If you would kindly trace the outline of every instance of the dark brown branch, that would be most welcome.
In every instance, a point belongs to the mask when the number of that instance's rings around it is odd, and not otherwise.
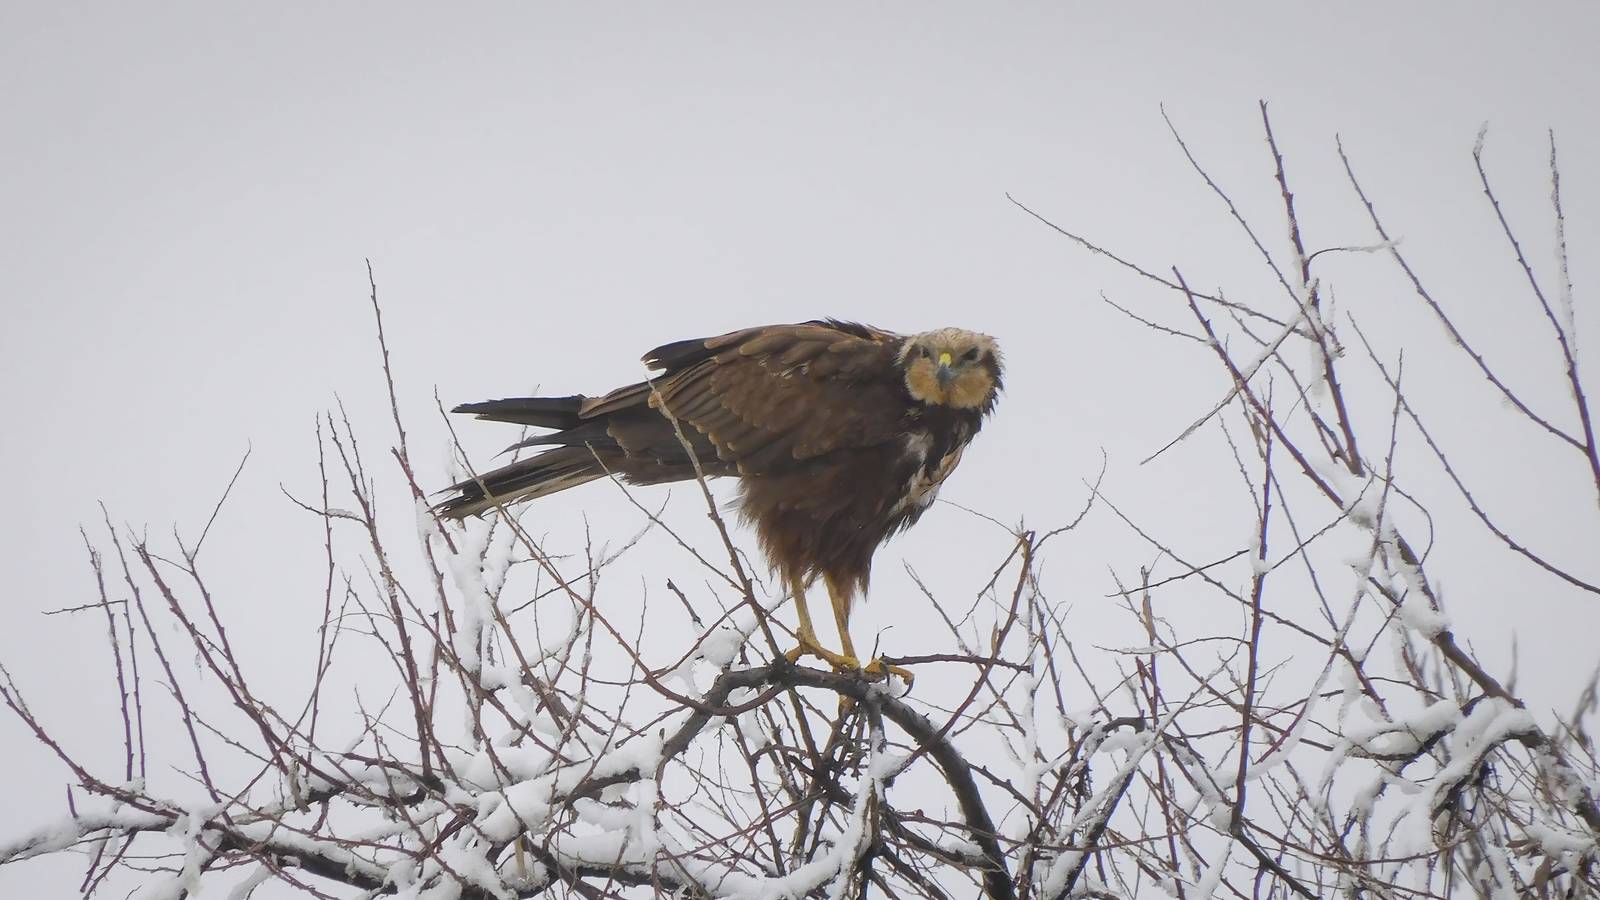
[[[1489,366],[1484,356],[1475,350],[1438,303],[1426,289],[1377,214],[1374,204],[1367,196],[1353,171],[1353,167],[1343,148],[1342,140],[1336,140],[1338,153],[1350,183],[1364,206],[1376,232],[1388,247],[1391,256],[1407,277],[1417,295],[1429,308],[1444,327],[1455,345],[1459,347],[1472,359],[1484,376],[1501,394],[1504,399],[1531,421],[1549,433],[1579,450],[1586,450],[1585,444],[1558,428],[1536,413],[1523,402],[1519,395],[1504,383]]]

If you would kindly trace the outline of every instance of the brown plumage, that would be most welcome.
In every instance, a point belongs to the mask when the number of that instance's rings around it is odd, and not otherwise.
[[[439,513],[459,519],[613,474],[633,484],[653,484],[694,478],[694,465],[666,411],[677,420],[705,475],[739,477],[741,515],[755,526],[766,555],[794,591],[800,616],[800,647],[838,666],[858,666],[847,629],[851,601],[867,587],[873,553],[886,538],[918,521],[995,404],[1001,385],[1001,359],[991,337],[949,328],[907,336],[855,324],[827,320],[761,327],[663,345],[643,357],[659,375],[599,397],[519,398],[464,404],[454,410],[483,418],[552,430],[515,445],[553,448],[453,486]],[[845,653],[831,654],[816,643],[802,589],[820,574],[830,591]]]

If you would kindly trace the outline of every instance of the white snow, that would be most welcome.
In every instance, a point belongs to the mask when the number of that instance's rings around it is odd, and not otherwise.
[[[184,864],[176,874],[152,883],[136,895],[141,900],[176,900],[198,894],[201,888],[200,877],[204,867],[215,853],[216,847],[208,843],[205,827],[209,821],[221,812],[221,805],[210,805],[203,807],[197,807],[176,818],[167,833],[180,839],[184,849]]]
[[[719,669],[726,667],[730,664],[747,638],[747,634],[743,634],[731,627],[722,626],[714,629],[703,638],[700,645],[702,658],[709,664]]]
[[[1449,628],[1450,620],[1445,614],[1433,608],[1427,596],[1419,590],[1411,590],[1399,608],[1401,620],[1408,626],[1430,640],[1437,637]]]
[[[439,859],[449,871],[461,877],[466,883],[488,892],[501,900],[511,900],[515,895],[505,884],[486,854],[490,845],[469,832],[464,838],[460,836],[446,843],[439,851]]]
[[[257,865],[246,878],[231,889],[227,896],[227,900],[248,900],[255,888],[269,880],[273,877],[273,871],[265,865]]]
[[[1234,847],[1234,841],[1229,840],[1225,845],[1221,854],[1214,860],[1210,864],[1201,878],[1197,883],[1193,892],[1187,895],[1195,900],[1208,900],[1215,892],[1219,884]]]
[[[510,840],[524,829],[536,833],[543,828],[551,810],[548,802],[552,792],[546,779],[535,779],[510,786],[501,791],[481,795],[478,800],[479,811],[475,823],[476,827],[492,840],[504,842]]]

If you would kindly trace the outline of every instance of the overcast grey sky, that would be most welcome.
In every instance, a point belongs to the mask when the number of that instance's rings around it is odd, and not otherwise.
[[[838,315],[908,332],[952,323],[994,334],[1007,353],[1009,393],[942,496],[1005,520],[1060,524],[1108,453],[1107,492],[1178,540],[1237,546],[1237,487],[1195,478],[1193,456],[1137,466],[1227,389],[1215,366],[1144,332],[1098,302],[1099,290],[1154,314],[1168,301],[1066,243],[1007,202],[1005,193],[1160,270],[1178,264],[1194,284],[1260,287],[1260,265],[1170,141],[1159,104],[1279,251],[1282,231],[1255,101],[1269,100],[1314,247],[1371,240],[1333,156],[1339,133],[1409,250],[1487,353],[1525,370],[1529,394],[1559,405],[1561,385],[1483,208],[1468,154],[1480,122],[1491,123],[1488,157],[1547,264],[1545,129],[1559,136],[1581,324],[1593,309],[1600,216],[1600,4],[730,4],[427,6],[415,4],[10,4],[0,11],[0,390],[7,419],[0,454],[13,508],[0,522],[8,594],[0,657],[64,736],[91,755],[112,706],[100,626],[38,611],[90,602],[92,585],[77,531],[106,503],[116,521],[196,534],[247,446],[253,456],[206,552],[258,661],[306,650],[320,604],[320,530],[277,493],[315,487],[314,417],[339,395],[376,450],[387,437],[362,259],[370,256],[380,286],[402,401],[427,479],[444,483],[445,438],[432,406],[528,391],[597,392],[638,376],[638,354],[659,343],[759,323]],[[1489,497],[1566,561],[1595,577],[1595,510],[1560,493],[1566,463],[1497,488],[1502,467],[1524,464],[1520,439],[1381,263],[1383,280],[1350,267],[1342,302],[1387,320],[1386,348],[1405,346],[1420,391],[1463,415],[1443,426],[1454,445],[1485,450],[1473,463]],[[1593,668],[1600,611],[1498,552],[1445,588],[1465,635],[1503,664],[1511,630],[1540,651],[1523,676],[1535,704],[1570,704],[1569,676]],[[1003,549],[1004,539],[948,507],[880,553],[876,599],[860,612],[861,634],[892,621],[902,559],[940,578],[963,579],[959,552]],[[7,786],[0,835],[62,812],[66,772],[0,716]],[[1083,577],[1057,590],[1093,626],[1114,566],[1136,566],[1148,556],[1107,518],[1057,565]],[[638,524],[629,506],[602,484],[548,501],[540,525],[622,538]],[[70,868],[49,863],[0,869],[0,893],[67,884]],[[463,440],[484,454],[509,441],[501,428],[467,425]]]

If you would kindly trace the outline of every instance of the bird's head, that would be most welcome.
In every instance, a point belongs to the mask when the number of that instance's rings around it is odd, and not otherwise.
[[[908,391],[914,399],[928,405],[942,405],[957,409],[989,409],[1002,386],[1000,353],[995,340],[987,335],[956,328],[942,328],[908,337],[901,349],[899,359]]]

